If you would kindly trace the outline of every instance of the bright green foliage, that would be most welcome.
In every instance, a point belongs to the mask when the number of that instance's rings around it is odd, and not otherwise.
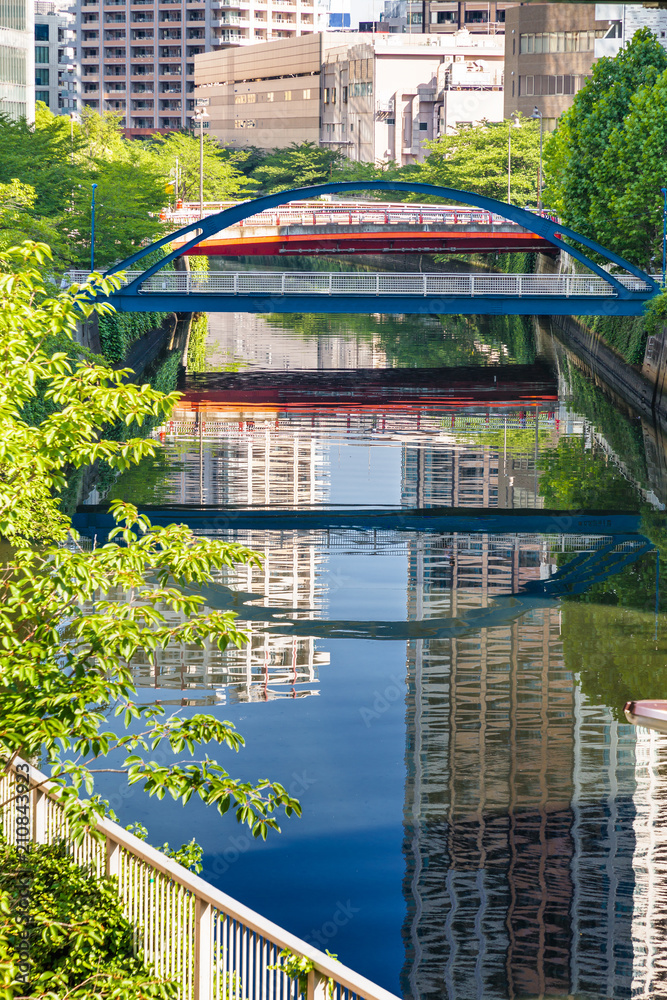
[[[88,183],[74,189],[73,209],[66,219],[70,234],[70,260],[87,264],[90,258],[91,209],[92,182],[97,183],[95,225],[95,263],[97,268],[109,265],[123,259],[164,233],[159,214],[164,202],[164,183],[159,165],[140,143],[125,142],[121,154],[112,159],[98,158],[89,174]]]
[[[629,482],[620,476],[617,469],[609,463],[606,455],[598,451],[586,449],[584,439],[562,438],[554,450],[544,453],[537,463],[542,472],[540,479],[540,492],[547,508],[566,510],[593,510],[597,509],[620,510],[637,510],[639,499],[637,493]]]
[[[36,217],[34,210],[36,199],[35,187],[13,178],[10,183],[0,183],[0,251],[29,239],[41,242],[47,242],[55,247],[61,256],[64,252],[63,238],[57,227],[49,219]]]
[[[70,198],[73,188],[82,181],[82,167],[72,159],[82,148],[82,143],[76,133],[71,143],[69,119],[54,116],[44,108],[45,113],[39,115],[34,126],[27,124],[25,120],[14,121],[4,114],[0,114],[0,182],[9,183],[15,178],[32,187],[36,193],[35,211],[39,215],[49,217],[59,216]]]
[[[146,968],[141,954],[133,954],[134,929],[125,917],[115,878],[100,877],[78,865],[61,846],[36,846],[22,853],[0,840],[0,901],[0,930],[7,950],[4,956],[0,950],[0,996],[9,1000],[25,996],[47,1000],[146,1000],[176,1000],[180,993],[178,984],[158,979]],[[14,917],[19,879],[30,882],[30,983],[27,988],[15,984],[18,937],[22,928]]]
[[[90,258],[91,208],[92,183],[96,182],[96,265],[102,267],[127,256],[146,241],[156,239],[162,231],[159,215],[165,196],[162,165],[140,144],[123,139],[119,116],[107,113],[100,115],[85,108],[80,124],[52,114],[45,105],[39,104],[34,125],[0,114],[0,184],[12,186],[6,192],[10,202],[3,207],[0,216],[0,249],[29,238],[50,242],[57,267],[88,265]]]
[[[335,150],[322,148],[311,142],[293,143],[289,146],[273,150],[253,172],[252,178],[260,183],[263,195],[289,189],[293,187],[299,188],[324,183],[332,178],[333,171],[339,168],[343,162],[341,154]]]
[[[659,188],[664,185],[664,161],[667,144],[667,130],[664,123],[667,106],[667,53],[648,29],[641,29],[615,58],[602,58],[594,64],[590,81],[576,96],[572,106],[561,118],[558,127],[545,148],[549,202],[568,225],[642,265],[648,266],[655,257],[658,221],[661,217],[662,198]]]
[[[157,134],[153,135],[151,151],[165,182],[178,161],[179,171],[179,197],[185,201],[196,202],[199,198],[200,156],[200,139],[198,134],[172,132],[164,136]],[[250,197],[255,186],[240,170],[245,158],[244,153],[231,153],[219,145],[215,139],[204,135],[204,201],[217,201]]]
[[[279,953],[280,963],[268,966],[269,969],[283,972],[292,979],[298,980],[300,994],[305,996],[307,992],[308,974],[314,970],[314,962],[304,956],[297,954],[286,948]],[[333,979],[328,979],[328,993],[331,999],[334,995],[335,983]],[[336,961],[338,956],[326,950],[327,956]]]
[[[514,120],[497,123],[485,122],[474,128],[459,125],[453,133],[425,143],[429,155],[413,176],[415,180],[469,191],[507,202],[508,146],[511,128],[511,203],[520,207],[537,204],[539,164],[539,123],[519,115],[520,127],[514,126]]]
[[[111,535],[119,544],[105,544],[89,552],[46,544],[36,549],[27,542],[64,537],[68,524],[57,508],[57,493],[66,486],[67,470],[104,458],[112,469],[124,470],[160,447],[144,437],[117,441],[103,436],[107,424],[142,425],[147,419],[168,415],[176,398],[123,382],[123,373],[43,351],[49,334],[72,335],[77,317],[91,312],[91,290],[109,290],[114,283],[98,279],[94,287],[54,294],[33,265],[48,259],[48,248],[28,246],[0,256],[0,334],[4,348],[0,360],[0,533],[16,547],[13,559],[0,570],[0,757],[46,757],[46,766],[62,788],[61,796],[76,833],[106,809],[96,796],[82,804],[76,801],[80,790],[92,795],[96,762],[112,751],[121,753],[120,772],[158,798],[168,794],[186,804],[194,793],[223,813],[233,807],[238,820],[249,825],[256,837],[278,828],[276,810],[299,813],[299,805],[281,785],[262,778],[256,785],[234,779],[214,757],[180,763],[184,750],[192,757],[197,743],[216,744],[237,752],[244,742],[231,724],[206,715],[164,717],[163,707],[136,707],[130,661],[141,650],[150,657],[165,646],[241,645],[245,639],[229,613],[203,614],[204,601],[195,591],[223,567],[259,562],[246,547],[197,538],[183,525],[155,528],[131,506],[117,502],[112,508],[121,524]],[[22,420],[22,406],[34,397],[39,380],[48,384],[45,395],[60,407],[35,427]],[[172,764],[157,763],[150,755],[161,746],[174,756]],[[115,731],[106,719],[109,714],[122,717],[121,733]],[[120,591],[119,599],[104,598]]]
[[[133,343],[152,330],[160,327],[168,314],[164,313],[110,313],[99,318],[99,330],[101,347],[105,357],[112,363],[123,361]]]
[[[203,848],[193,839],[186,844],[182,844],[180,848],[172,849],[167,842],[157,849],[189,870],[199,875],[203,869]],[[126,829],[139,839],[146,842],[148,837],[148,830],[143,824],[136,822],[125,827]]]
[[[208,315],[204,313],[195,313],[192,318],[188,344],[187,365],[188,372],[202,372],[206,370],[206,344],[208,333]]]

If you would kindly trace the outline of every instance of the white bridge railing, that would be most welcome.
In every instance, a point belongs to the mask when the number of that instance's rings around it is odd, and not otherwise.
[[[512,221],[486,210],[449,205],[402,203],[303,202],[292,203],[249,217],[229,228],[268,226],[285,226],[295,224],[310,226],[326,225],[394,224],[494,225],[516,225]],[[182,227],[233,206],[233,203],[212,203],[204,206],[204,213],[200,216],[198,204],[188,204],[179,209],[163,213],[166,220]],[[553,213],[543,210],[534,214],[558,221]]]
[[[333,982],[333,1000],[397,1000],[396,996],[379,987],[233,899],[109,820],[97,822],[105,839],[101,844],[87,834],[79,846],[71,844],[67,823],[52,785],[41,772],[17,758],[9,772],[0,774],[0,816],[4,836],[12,843],[25,842],[26,805],[18,799],[27,773],[29,786],[29,835],[35,843],[66,842],[78,864],[91,867],[99,874],[115,875],[127,918],[134,924],[136,948],[158,976],[179,982],[181,1000],[299,1000],[298,982],[269,967],[280,963],[279,952],[285,948],[314,962],[308,977],[307,1000],[328,1000],[328,979]]]
[[[465,297],[485,296],[520,297],[554,296],[563,297],[616,297],[617,293],[605,279],[594,275],[476,274],[427,274],[288,272],[186,272],[160,271],[143,282],[140,289],[141,293],[172,293],[245,296],[326,295]],[[643,280],[630,276],[621,276],[617,279],[633,292],[649,292],[650,288]],[[71,271],[66,280],[82,284],[88,277],[88,272]],[[144,272],[126,271],[123,281],[125,286]]]

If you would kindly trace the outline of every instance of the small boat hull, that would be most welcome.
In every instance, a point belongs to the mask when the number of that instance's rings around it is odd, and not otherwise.
[[[662,732],[667,733],[667,700],[642,700],[627,702],[624,709],[626,718],[631,724],[641,726]]]

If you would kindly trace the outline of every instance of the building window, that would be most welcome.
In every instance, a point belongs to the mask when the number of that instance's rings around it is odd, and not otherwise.
[[[419,130],[422,131],[427,131],[428,129],[428,123],[426,122],[419,122]]]
[[[348,101],[348,87],[343,85],[342,90],[342,101],[345,105]]]
[[[48,107],[49,103],[49,90],[35,90],[35,100],[45,103]]]
[[[538,75],[534,76],[519,76],[519,96],[548,96],[552,95],[563,96],[571,96],[576,94],[583,86],[586,78],[581,76],[566,75],[562,76]]]
[[[432,13],[432,21],[438,24],[447,24],[456,23],[458,16],[456,11],[438,11]]]
[[[606,34],[604,29],[593,30],[527,33],[521,33],[520,38],[520,45],[519,50],[521,54],[539,54],[559,52],[576,52],[593,51],[596,38],[601,38]]]
[[[247,103],[246,102],[246,95],[244,94],[236,94],[234,98],[234,103],[238,105]]]
[[[49,41],[49,24],[35,24],[35,41]]]
[[[488,11],[484,10],[465,11],[465,23],[470,24],[474,24],[487,23],[488,19]]]
[[[372,82],[368,81],[369,82],[357,82],[350,84],[349,91],[350,96],[355,97],[363,97],[372,96],[373,92],[373,87]]]
[[[269,102],[273,102],[274,100],[274,92],[267,92],[266,97],[266,101]]]
[[[306,88],[303,92],[303,99],[306,100],[310,100],[311,98],[311,90]]]
[[[49,46],[35,46],[35,62],[42,64],[49,64]]]
[[[330,103],[330,92],[329,88],[325,88],[324,91],[324,103],[325,105]]]
[[[49,68],[40,68],[35,70],[35,86],[48,87],[49,85]]]

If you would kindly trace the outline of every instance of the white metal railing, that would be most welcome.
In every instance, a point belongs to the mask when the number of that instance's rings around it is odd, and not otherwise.
[[[457,206],[399,203],[303,202],[293,203],[251,216],[229,228],[268,226],[275,227],[296,224],[311,226],[336,224],[343,225],[357,225],[365,223],[393,224],[496,225],[516,224],[500,215],[479,209]],[[166,219],[180,226],[185,226],[201,218],[198,205],[187,203],[182,208],[163,213]],[[204,205],[204,217],[231,207],[235,204],[221,202]],[[557,221],[557,217],[545,209],[535,214]]]
[[[294,272],[187,272],[159,271],[142,283],[140,291],[144,293],[170,293],[246,296],[308,295],[419,296],[424,297],[445,296],[468,297],[485,296],[514,297],[558,296],[563,297],[616,297],[617,293],[605,279],[594,275],[478,274],[425,274]],[[649,292],[650,288],[643,280],[630,276],[619,276],[618,281],[634,292]],[[64,280],[81,284],[87,279],[89,272],[71,270]],[[122,284],[127,285],[144,272],[126,271]]]
[[[298,983],[268,966],[280,964],[279,953],[285,948],[312,961],[315,969],[308,976],[307,1000],[327,1000],[327,979],[333,980],[333,1000],[399,1000],[393,995],[244,906],[109,820],[100,820],[97,827],[106,837],[100,844],[87,833],[80,845],[68,844],[78,864],[89,865],[99,874],[116,875],[126,916],[134,924],[137,948],[158,976],[178,981],[181,1000],[299,1000]],[[0,774],[0,814],[4,835],[12,843],[18,843],[25,813],[16,796],[27,772],[30,789],[30,835],[36,844],[70,840],[68,826],[53,787],[41,772],[17,758],[9,772]]]

